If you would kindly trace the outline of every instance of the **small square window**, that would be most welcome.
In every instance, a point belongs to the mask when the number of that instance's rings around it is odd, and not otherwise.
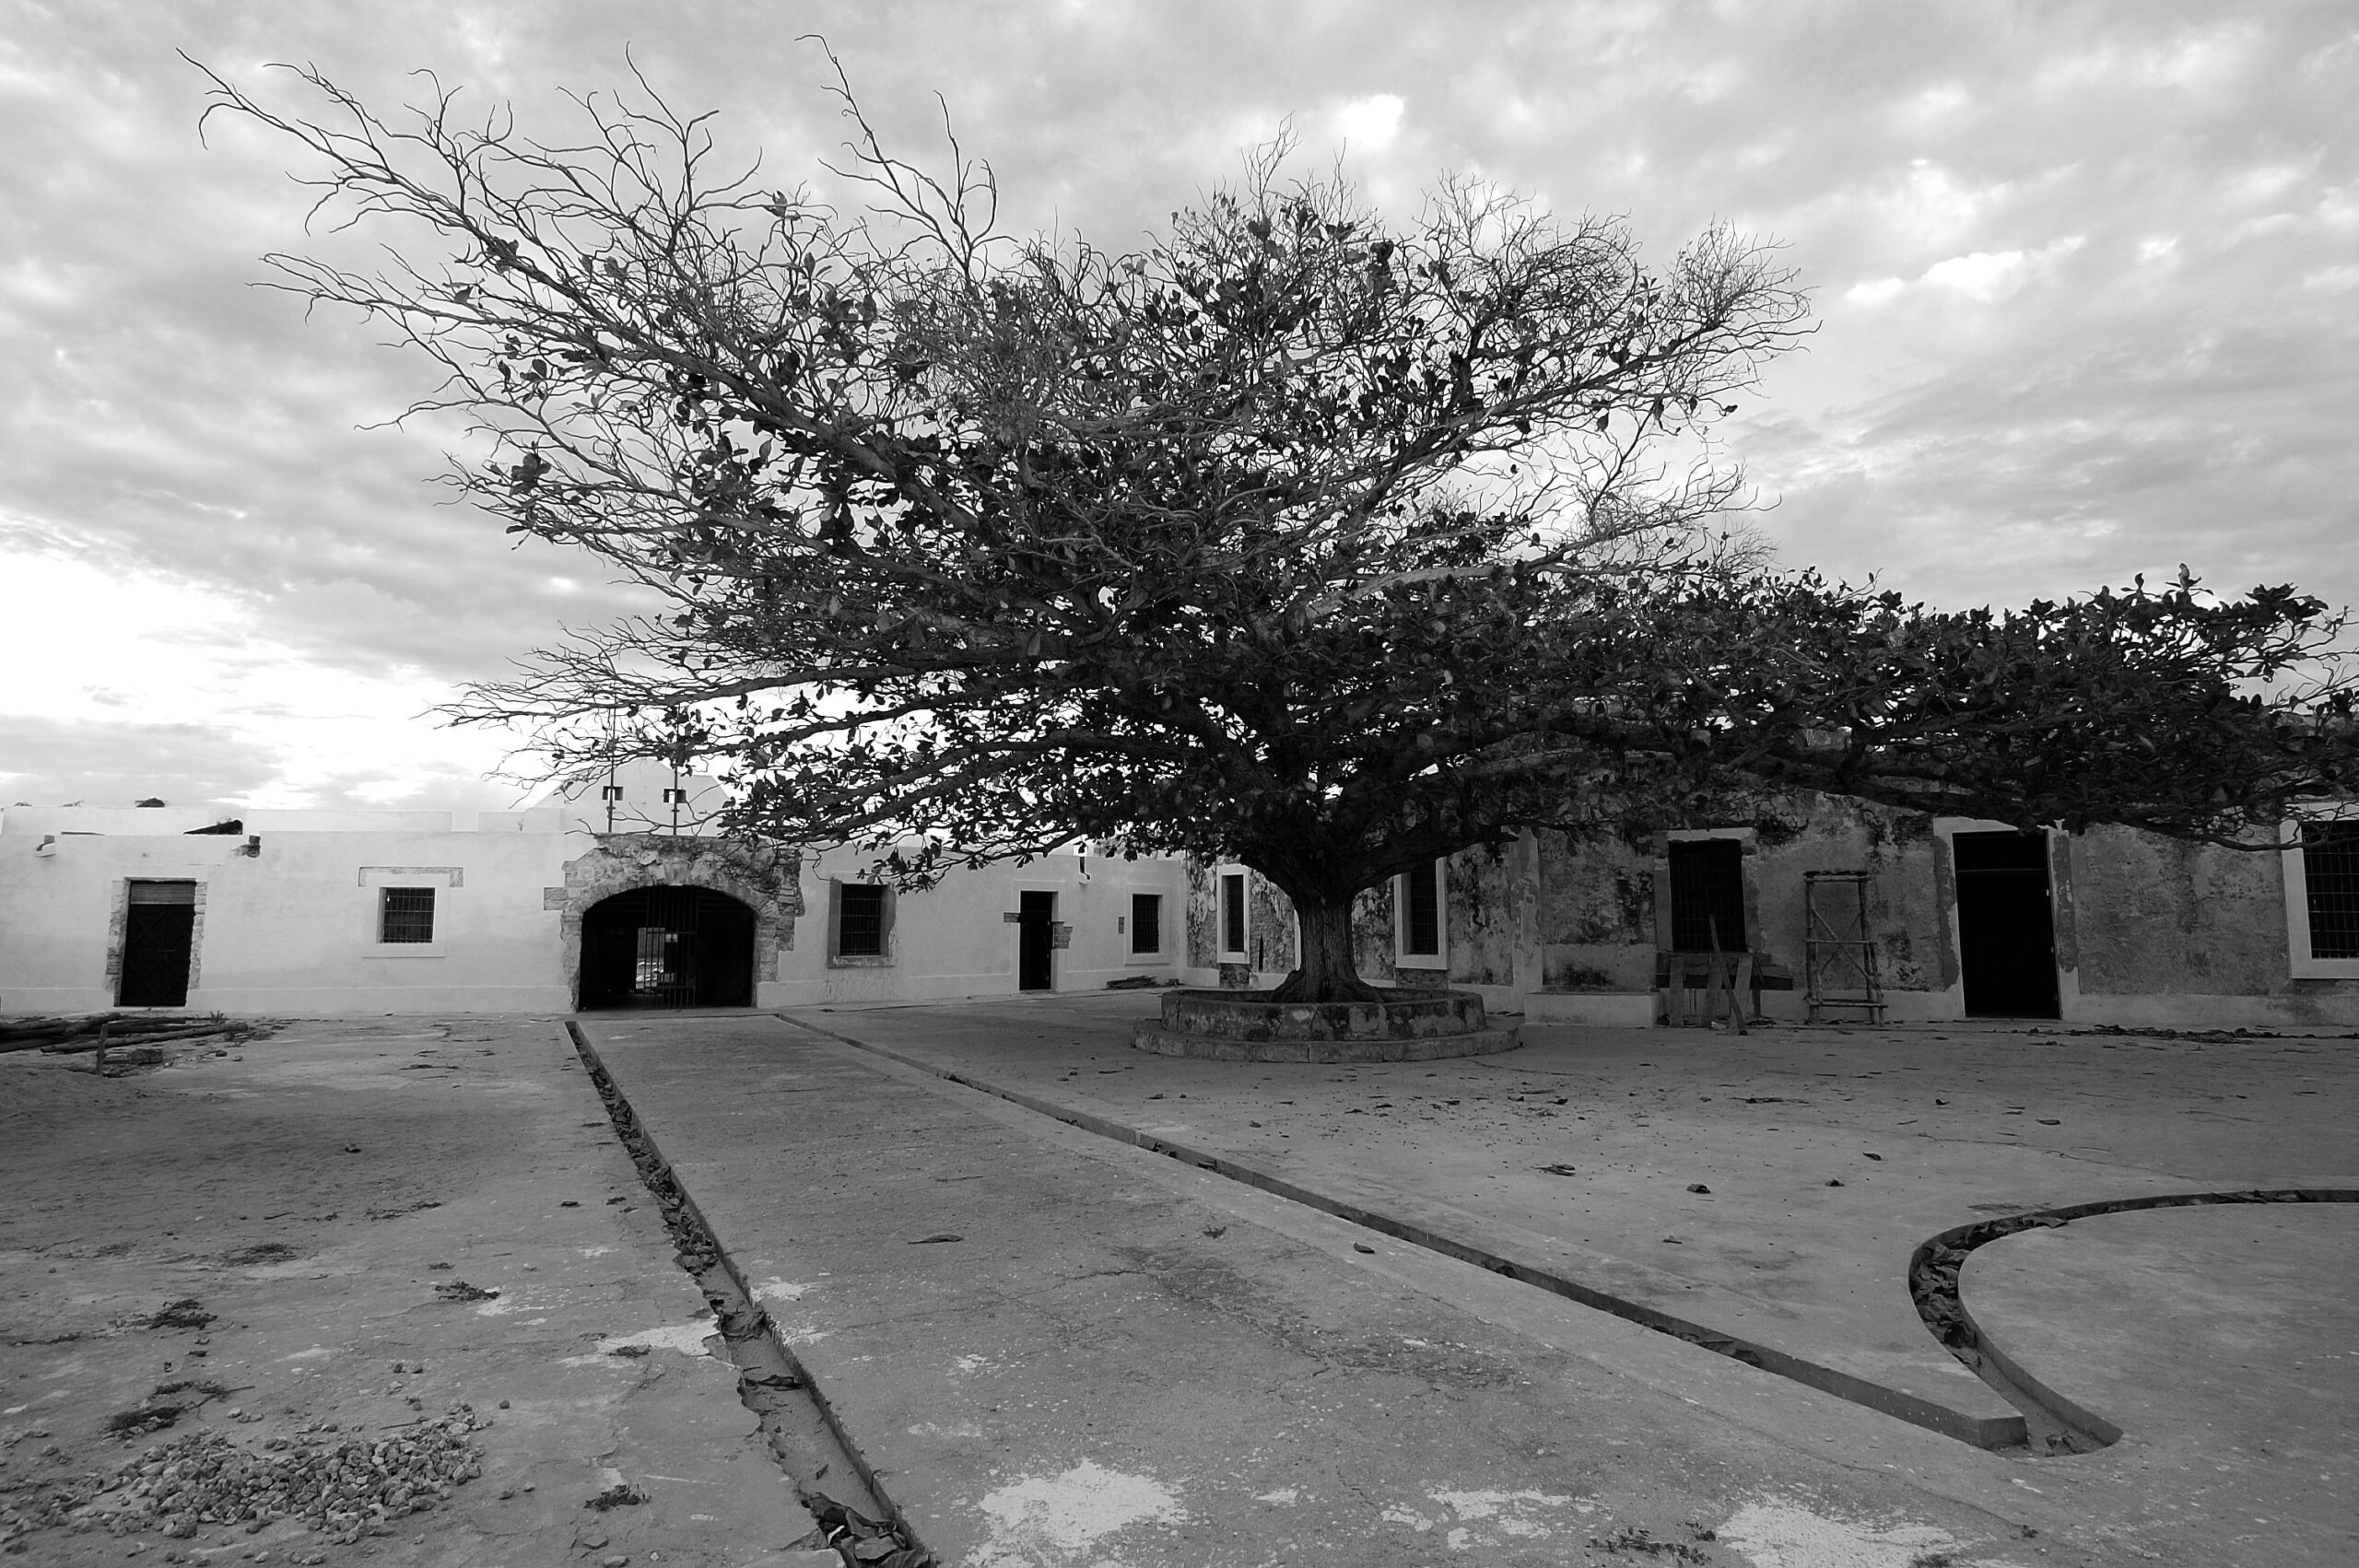
[[[389,887],[381,890],[380,942],[385,943],[430,943],[434,938],[435,888]]]
[[[1132,900],[1131,932],[1131,952],[1134,954],[1156,954],[1161,952],[1161,895],[1133,895]]]
[[[885,903],[886,889],[880,884],[848,883],[840,883],[836,952],[839,957],[884,955]]]

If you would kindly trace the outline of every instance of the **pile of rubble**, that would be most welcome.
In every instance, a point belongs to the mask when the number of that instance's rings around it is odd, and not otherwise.
[[[427,1511],[451,1500],[455,1488],[482,1476],[485,1455],[468,1434],[490,1423],[459,1403],[444,1415],[399,1431],[339,1440],[312,1433],[270,1439],[261,1452],[250,1451],[212,1428],[194,1431],[167,1445],[149,1447],[118,1470],[97,1505],[108,1532],[118,1536],[155,1527],[170,1538],[189,1539],[204,1525],[241,1527],[255,1533],[280,1519],[296,1517],[336,1544],[348,1545],[409,1514]]]

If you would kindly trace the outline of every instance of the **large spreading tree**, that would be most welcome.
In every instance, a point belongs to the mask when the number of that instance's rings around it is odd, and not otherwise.
[[[445,373],[417,407],[462,413],[496,450],[451,477],[511,532],[586,549],[664,601],[663,611],[563,640],[456,707],[463,721],[526,726],[550,776],[589,776],[630,755],[693,761],[734,781],[725,827],[789,843],[869,845],[905,880],[1085,841],[1239,859],[1287,893],[1301,919],[1302,958],[1283,996],[1360,997],[1348,916],[1356,893],[1426,860],[1527,830],[1675,821],[1749,790],[1802,788],[2025,825],[2116,823],[2231,843],[2358,778],[2336,615],[2289,588],[2224,600],[2187,579],[2003,612],[1937,613],[1885,593],[1765,568],[1724,527],[1741,483],[1709,432],[1806,324],[1806,302],[1771,248],[1716,228],[1654,267],[1616,219],[1558,220],[1473,184],[1444,181],[1414,222],[1387,222],[1337,178],[1289,180],[1277,147],[1131,252],[996,233],[991,172],[951,147],[939,178],[886,152],[838,78],[850,136],[828,177],[839,205],[716,171],[709,128],[651,98],[584,98],[580,140],[545,146],[442,95],[389,119],[309,71],[317,113],[282,113],[217,77],[217,103],[302,142],[328,211],[403,227],[388,266],[361,271],[300,253],[271,257],[286,287],[373,316]]]

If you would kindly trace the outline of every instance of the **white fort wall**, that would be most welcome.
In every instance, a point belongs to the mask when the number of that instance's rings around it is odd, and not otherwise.
[[[870,859],[846,850],[780,856],[792,880],[766,891],[698,871],[730,860],[726,840],[646,831],[669,815],[654,784],[628,775],[614,836],[597,794],[525,812],[465,813],[17,807],[0,814],[0,1014],[71,1013],[117,1006],[130,883],[149,880],[194,883],[194,928],[186,1010],[251,1014],[564,1012],[575,1005],[582,916],[626,886],[708,884],[757,907],[755,1006],[874,1002],[1016,992],[1023,893],[1052,893],[1058,934],[1049,959],[1050,989],[1095,990],[1125,977],[1177,977],[1184,956],[1186,875],[1179,860],[1120,860],[1066,853],[1015,866],[954,872],[935,889],[896,895],[886,953],[848,958],[835,953],[830,883],[863,881]],[[433,940],[425,943],[380,942],[381,890],[389,886],[434,889]],[[1133,895],[1163,899],[1157,951],[1133,953]],[[190,833],[234,818],[237,834]]]
[[[1063,929],[1049,957],[1052,990],[1094,990],[1134,976],[1177,980],[1184,965],[1187,883],[1184,862],[1174,857],[1133,860],[1062,853],[1017,865],[952,873],[934,889],[894,895],[886,954],[878,957],[837,955],[829,940],[830,883],[861,883],[873,856],[838,849],[804,860],[801,877],[804,909],[792,951],[780,953],[778,983],[761,988],[760,1005],[837,1004],[1011,993],[1018,989],[1019,926],[1013,922],[1027,892],[1054,894],[1053,921]],[[1161,897],[1160,940],[1154,953],[1133,953],[1133,900],[1138,894]]]

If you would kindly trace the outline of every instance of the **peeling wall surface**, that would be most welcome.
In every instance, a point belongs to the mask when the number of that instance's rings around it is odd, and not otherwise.
[[[2290,989],[2283,862],[2281,854],[2175,842],[2118,828],[2101,828],[2071,844],[2076,902],[2085,910],[2104,912],[2101,919],[2083,917],[2077,930],[2080,989],[2083,995],[2190,992],[2241,994]]]
[[[1748,946],[1756,965],[1790,975],[1792,989],[1765,989],[1762,1009],[1773,1018],[1806,1016],[1809,872],[1864,872],[1865,917],[1892,1022],[1966,1017],[1954,835],[2012,830],[2008,825],[1927,817],[1840,798],[1798,793],[1759,797],[1740,819],[1631,840],[1610,833],[1578,838],[1543,831],[1505,852],[1466,851],[1447,862],[1446,937],[1449,983],[1483,989],[1495,1007],[1545,996],[1644,996],[1654,991],[1659,954],[1668,942],[1670,843],[1675,837],[1727,837],[1741,844]],[[2049,835],[2048,875],[2059,1016],[2063,1023],[2204,1027],[2359,1024],[2359,980],[2291,977],[2283,857],[2182,843],[2125,828],[2100,828],[2081,836]],[[1393,885],[1388,883],[1362,893],[1355,907],[1355,947],[1362,977],[1384,984],[1432,984],[1437,971],[1397,964]],[[1210,873],[1191,869],[1191,926],[1206,933],[1204,953],[1190,953],[1190,983],[1247,985],[1241,969],[1224,977],[1210,966]],[[1860,885],[1819,883],[1819,898],[1840,926],[1857,919]],[[1283,979],[1280,971],[1249,977],[1257,988]]]

